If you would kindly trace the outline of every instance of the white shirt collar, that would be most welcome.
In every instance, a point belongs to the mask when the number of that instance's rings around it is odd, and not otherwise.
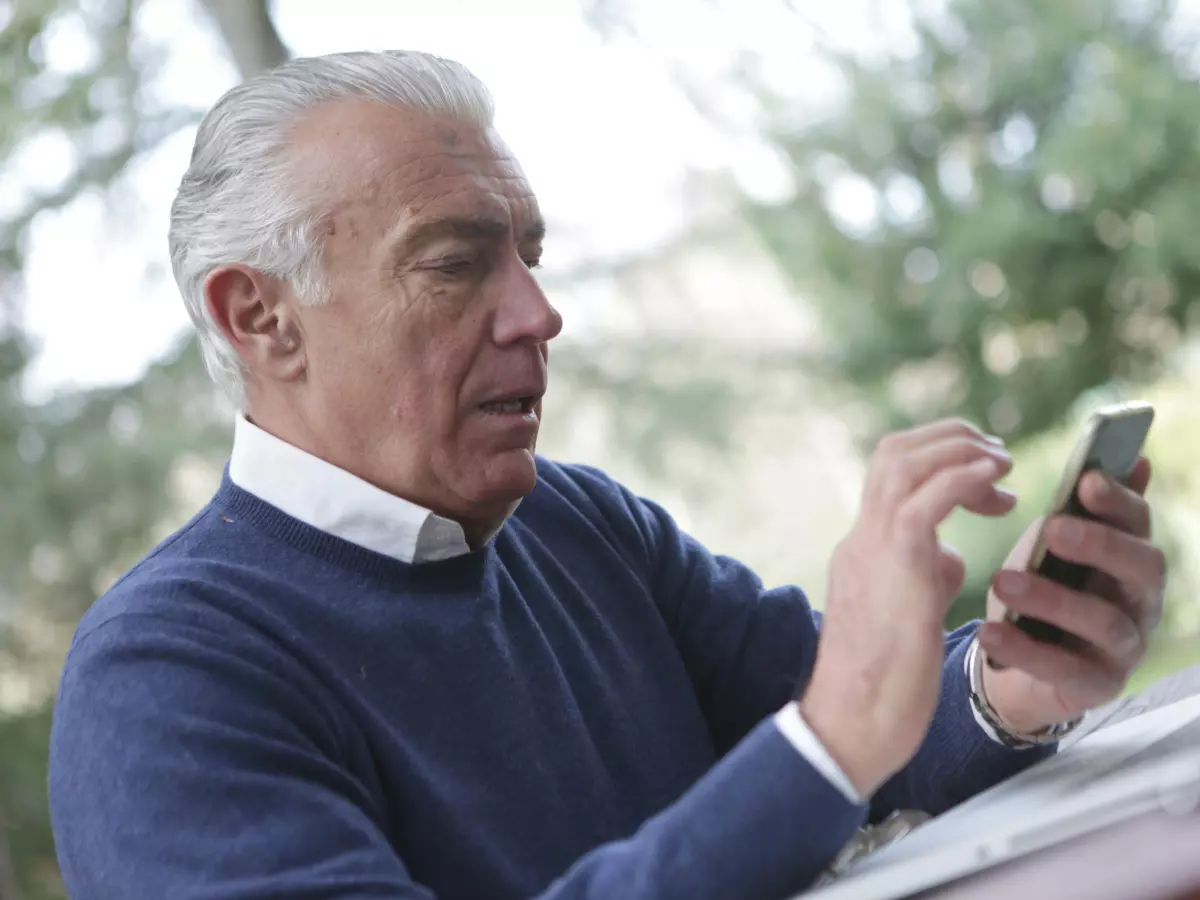
[[[380,489],[334,465],[273,436],[239,415],[236,422],[229,472],[232,483],[296,519],[332,535],[403,562],[418,563],[447,559],[471,552],[461,525]]]

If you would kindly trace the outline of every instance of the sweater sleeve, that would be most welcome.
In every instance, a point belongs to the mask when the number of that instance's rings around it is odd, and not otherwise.
[[[49,783],[51,813],[61,871],[70,896],[82,900],[199,897],[214,900],[259,896],[294,897],[431,898],[432,894],[413,885],[402,862],[389,851],[366,793],[335,762],[337,737],[294,671],[253,638],[138,614],[111,618],[75,641],[64,668],[52,725]]]
[[[718,753],[725,753],[763,720],[795,698],[812,673],[818,641],[817,618],[801,588],[788,586],[766,589],[752,569],[729,557],[712,553],[678,527],[668,513],[654,502],[624,494],[643,537],[651,591],[688,672]]]
[[[720,752],[734,744],[756,724],[802,692],[813,668],[822,617],[796,586],[767,589],[746,565],[709,551],[678,528],[667,512],[657,505],[616,486],[623,512],[638,524],[642,552],[652,577],[654,594],[682,656]],[[945,660],[939,701],[929,732],[913,760],[879,790],[871,803],[871,819],[880,819],[896,809],[919,809],[937,814],[1035,763],[1054,751],[1049,747],[1014,752],[989,737],[973,718],[964,662],[977,622],[945,635]]]
[[[269,896],[279,898],[433,898],[433,892],[420,885],[386,838],[387,813],[339,760],[339,726],[299,670],[255,635],[242,635],[136,613],[108,620],[76,640],[63,673],[53,727],[49,790],[58,854],[68,891],[77,900],[189,897],[215,900]],[[540,894],[541,900],[624,898],[780,898],[808,886],[866,818],[867,809],[847,801],[791,747],[770,721],[762,723],[676,801],[626,839],[594,848]]]
[[[945,659],[938,703],[929,732],[911,761],[879,789],[871,801],[872,819],[878,819],[897,809],[918,809],[936,815],[979,793],[1054,753],[1054,744],[1019,751],[1007,748],[988,735],[975,719],[972,711],[965,661],[979,622],[971,622],[947,634],[945,642]]]

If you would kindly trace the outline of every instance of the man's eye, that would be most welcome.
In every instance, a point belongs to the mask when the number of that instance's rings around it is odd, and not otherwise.
[[[470,273],[476,265],[476,261],[472,259],[448,259],[431,262],[426,268],[444,276],[452,278],[465,276]]]

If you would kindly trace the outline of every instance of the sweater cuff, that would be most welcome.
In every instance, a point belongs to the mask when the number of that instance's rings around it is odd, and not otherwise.
[[[864,800],[847,776],[805,721],[796,702],[790,702],[774,716],[775,724],[794,749],[799,753],[852,804],[862,804]]]
[[[970,697],[969,681],[965,667],[973,642],[973,636],[958,643],[948,656],[945,664],[941,700],[926,740],[932,746],[942,748],[938,761],[935,779],[955,803],[1021,771],[1040,759],[1053,754],[1054,744],[1025,750],[1010,749],[992,737],[978,724]]]
[[[774,722],[765,719],[686,793],[679,802],[647,825],[644,835],[659,844],[659,859],[668,861],[663,876],[676,890],[669,896],[788,896],[813,884],[866,820],[867,806],[850,803],[806,758],[797,753]]]

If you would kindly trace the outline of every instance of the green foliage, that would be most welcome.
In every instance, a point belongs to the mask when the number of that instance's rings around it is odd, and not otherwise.
[[[0,520],[0,593],[21,597],[24,604],[68,622],[76,620],[105,585],[103,576],[131,563],[145,552],[156,528],[176,514],[177,499],[168,488],[172,469],[181,457],[191,454],[217,460],[228,450],[229,424],[199,362],[196,346],[188,341],[175,356],[152,367],[143,380],[131,386],[64,395],[43,406],[19,407],[19,429],[0,445],[0,476],[10,488],[9,498],[20,514]]]
[[[0,815],[9,835],[5,864],[9,885],[3,896],[56,900],[66,897],[57,870],[45,792],[48,762],[48,741],[51,707],[44,705],[32,711],[0,718],[0,756],[4,763],[4,777],[0,781]]]
[[[626,457],[652,478],[668,481],[681,480],[672,462],[682,446],[702,447],[717,457],[731,448],[732,423],[748,399],[738,386],[727,360],[705,359],[697,346],[676,345],[661,339],[604,348],[574,346],[553,354],[552,372],[555,395],[570,396],[570,403],[557,407],[546,417],[556,431],[570,430],[574,415],[600,413],[608,430],[615,435],[613,451]]]
[[[1200,199],[1200,89],[1191,70],[1197,46],[1172,24],[1172,4],[1090,0],[950,0],[941,12],[915,17],[913,53],[868,64],[832,51],[829,58],[843,77],[845,95],[825,121],[800,123],[787,99],[764,94],[769,136],[793,164],[798,190],[785,204],[752,207],[751,214],[776,257],[805,295],[820,304],[830,335],[829,370],[869,393],[884,430],[947,414],[963,415],[1015,440],[1056,425],[1083,391],[1117,380],[1143,383],[1162,373],[1187,326],[1200,317],[1200,235],[1189,220]],[[843,202],[849,194],[859,207],[847,216]]]
[[[1156,418],[1145,448],[1153,473],[1148,495],[1153,513],[1153,533],[1170,561],[1163,622],[1159,630],[1162,646],[1172,648],[1167,654],[1178,659],[1191,643],[1194,656],[1200,654],[1200,567],[1189,551],[1200,537],[1200,516],[1196,512],[1200,489],[1200,477],[1195,468],[1194,449],[1200,442],[1200,420],[1196,416],[1195,364],[1177,377],[1165,378],[1139,396],[1155,405]],[[1062,472],[1091,406],[1116,398],[1105,393],[1084,396],[1062,426],[1023,441],[1015,453],[1015,467],[1005,484],[1019,495],[1017,507],[1003,519],[984,519],[959,511],[946,523],[940,535],[956,548],[968,563],[968,577],[963,592],[951,612],[950,625],[956,625],[983,614],[989,581],[1023,531],[1046,511],[1058,487]]]
[[[8,365],[0,379],[0,481],[5,487],[5,508],[14,512],[0,517],[0,597],[14,622],[0,655],[5,676],[28,682],[32,705],[0,711],[0,824],[7,829],[10,855],[22,898],[60,897],[45,802],[45,772],[50,704],[46,693],[61,657],[61,642],[21,641],[22,625],[32,619],[35,633],[65,634],[112,578],[142,555],[179,515],[179,499],[171,489],[171,473],[182,457],[199,457],[216,466],[227,451],[229,424],[201,367],[194,343],[186,343],[177,355],[154,366],[142,381],[128,387],[67,394],[42,407],[23,404],[15,387],[22,353],[10,340]]]
[[[148,86],[165,51],[134,29],[135,0],[17,0],[0,6],[0,155],[11,185],[19,183],[19,160],[53,140],[70,145],[72,165],[59,183],[38,190],[12,191],[0,222],[0,483],[5,487],[0,520],[0,672],[10,693],[25,694],[0,710],[0,898],[44,900],[65,896],[57,874],[45,800],[50,701],[64,636],[110,578],[147,550],[163,527],[178,515],[169,477],[182,455],[220,459],[227,446],[228,418],[218,415],[217,398],[190,343],[152,369],[141,383],[121,388],[66,393],[43,405],[30,405],[21,394],[21,378],[31,353],[19,330],[20,274],[29,229],[40,213],[66,206],[83,193],[113,188],[129,162],[196,117],[193,110],[158,107]],[[47,46],[65,30],[75,30],[93,50],[80,59],[54,58]]]
[[[0,31],[0,158],[7,166],[20,151],[29,151],[38,141],[55,140],[68,143],[74,158],[71,170],[59,185],[41,192],[26,192],[14,210],[0,218],[0,277],[19,273],[26,230],[39,213],[66,205],[89,188],[107,189],[136,154],[150,149],[196,116],[194,111],[159,107],[146,89],[166,51],[133,31],[136,0],[16,0],[5,5],[10,15]],[[46,49],[54,34],[69,30],[79,31],[94,50],[83,59],[53,59]]]

